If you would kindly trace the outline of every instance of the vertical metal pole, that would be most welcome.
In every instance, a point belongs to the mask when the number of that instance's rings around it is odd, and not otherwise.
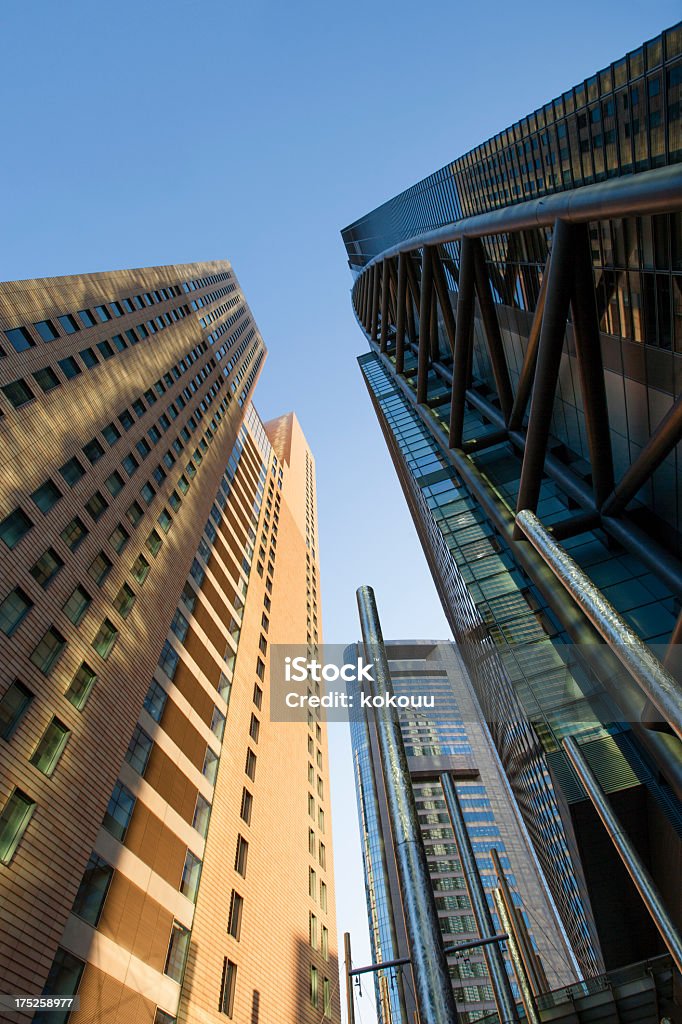
[[[398,257],[398,275],[397,292],[396,355],[396,374],[402,374],[404,369],[404,354],[407,288],[407,261],[409,257],[401,252]]]
[[[472,345],[474,313],[474,252],[472,240],[465,236],[461,242],[459,281],[452,387],[449,440],[449,448],[461,448],[462,442],[466,391]]]
[[[531,995],[536,995],[546,990],[546,979],[527,932],[519,908],[515,906],[512,894],[502,867],[498,851],[493,848],[490,852],[493,866],[498,878],[500,894],[507,911],[509,919],[509,929],[505,928],[516,944],[524,973],[524,980],[530,988]],[[519,919],[523,924],[523,929],[519,925]]]
[[[588,797],[593,805],[655,924],[678,970],[682,973],[682,940],[660,894],[632,842],[611,807],[596,778],[573,737],[564,737],[563,747]]]
[[[571,302],[573,314],[573,330],[590,456],[595,502],[599,508],[615,486],[608,411],[604,374],[588,224],[581,224],[572,226],[574,256],[573,265],[573,293]]]
[[[459,853],[469,898],[477,925],[480,937],[487,940],[496,934],[493,924],[491,913],[455,786],[449,774],[444,772],[440,777],[446,805],[451,821]],[[497,943],[492,943],[485,946],[485,954],[497,1006],[500,1024],[518,1024],[519,1018],[504,959]]]
[[[380,350],[383,354],[387,351],[388,329],[389,287],[389,259],[384,259],[382,265],[381,298],[381,321]]]
[[[458,1017],[441,934],[399,720],[392,708],[375,708],[376,726],[400,887],[414,978],[416,999],[422,1024],[456,1024]],[[369,685],[374,697],[392,695],[392,685],[373,589],[364,585],[356,591],[364,644],[373,677]]]
[[[555,396],[556,386],[564,340],[571,292],[572,271],[571,260],[571,224],[558,220],[554,228],[547,295],[539,343],[536,369],[516,511],[527,509],[536,510],[539,497]],[[521,539],[522,535],[517,527],[514,538]]]
[[[418,377],[417,388],[417,404],[424,404],[427,399],[427,379],[430,351],[431,308],[432,296],[432,249],[426,245],[423,250],[419,315]]]
[[[352,980],[350,974],[352,964],[351,955],[351,944],[350,933],[346,932],[344,935],[344,954],[347,1010],[347,1024],[355,1024],[354,1005],[353,1001]]]
[[[502,928],[508,932],[510,957],[521,995],[528,1024],[539,1024],[539,1019],[534,1002],[532,990],[525,966],[513,928],[512,916],[499,889],[494,889],[493,898]]]

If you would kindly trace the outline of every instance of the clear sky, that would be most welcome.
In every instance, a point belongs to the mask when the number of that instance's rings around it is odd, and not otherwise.
[[[529,4],[375,0],[342,3],[204,0],[117,0],[109,3],[80,0],[4,0],[0,17],[0,71],[3,136],[0,280],[220,258],[230,258],[270,351],[255,402],[264,419],[295,408],[317,458],[325,639],[345,644],[358,634],[354,590],[369,582],[377,592],[386,637],[444,637],[448,631],[354,359],[365,347],[349,306],[350,277],[339,232],[346,224],[680,19],[680,0],[579,0]],[[364,900],[346,725],[331,730],[339,926],[352,931],[356,963],[369,957],[364,928]],[[363,1024],[373,1020],[368,997],[360,1002]]]

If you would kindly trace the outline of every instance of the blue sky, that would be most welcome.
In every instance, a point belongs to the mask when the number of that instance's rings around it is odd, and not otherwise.
[[[325,639],[345,644],[358,633],[354,591],[363,582],[375,586],[386,636],[443,637],[447,628],[354,360],[365,346],[349,307],[350,278],[338,230],[354,219],[678,20],[679,0],[519,4],[380,0],[339,4],[166,0],[92,4],[79,0],[4,0],[0,26],[3,138],[0,280],[219,258],[230,258],[271,353],[255,398],[264,419],[294,407],[317,457]],[[364,901],[345,725],[332,728],[339,925],[353,931],[357,961],[369,956],[362,932]],[[372,1021],[368,999],[362,999],[363,1021]]]

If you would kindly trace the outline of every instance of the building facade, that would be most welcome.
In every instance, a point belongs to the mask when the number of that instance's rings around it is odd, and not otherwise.
[[[343,233],[353,274],[353,308],[371,349],[358,360],[444,607],[576,955],[586,975],[660,953],[662,942],[563,753],[562,739],[574,735],[679,923],[682,916],[677,883],[682,867],[682,751],[679,740],[679,695],[668,717],[653,709],[641,682],[644,663],[678,696],[682,585],[679,457],[682,434],[682,213],[682,27],[675,26],[350,226]],[[637,652],[627,668],[625,648]]]
[[[78,995],[78,1010],[35,1014],[35,1021],[206,1022],[340,1020],[325,723],[274,725],[269,720],[269,644],[319,641],[319,598],[314,460],[294,414],[263,424],[250,402],[266,351],[232,268],[225,261],[12,283],[0,286],[0,432],[2,436],[0,658],[1,695],[0,928],[3,994]],[[313,913],[319,922],[317,937],[309,929]]]
[[[476,939],[480,934],[469,899],[463,859],[444,798],[439,774],[446,771],[453,780],[497,934],[503,931],[492,894],[499,884],[490,849],[497,850],[516,907],[542,966],[543,982],[548,990],[572,984],[580,973],[465,669],[453,643],[429,641],[393,641],[385,645],[395,696],[433,698],[433,708],[423,712],[409,709],[398,712],[421,829],[441,931],[445,948]],[[403,897],[396,866],[374,715],[365,709],[351,712],[351,732],[373,961],[387,961],[409,955],[404,922]],[[483,947],[447,957],[460,1020],[468,1023],[495,1012],[496,1006]],[[414,1018],[413,980],[396,969],[388,969],[376,975],[376,992],[381,1024],[410,1024]],[[514,979],[513,964],[505,949],[507,972]],[[521,1000],[516,980],[511,981],[515,999]],[[345,660],[353,661],[358,655],[353,649]],[[360,704],[356,691],[354,709]]]

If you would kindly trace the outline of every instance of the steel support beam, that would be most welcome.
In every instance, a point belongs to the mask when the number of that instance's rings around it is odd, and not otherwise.
[[[540,491],[565,332],[571,292],[572,266],[571,226],[563,221],[558,221],[554,229],[547,295],[539,343],[536,368],[517,504],[517,512],[526,509],[536,510]]]
[[[682,973],[682,938],[656,886],[622,824],[612,809],[608,800],[574,738],[566,736],[563,740],[563,747],[588,797],[595,809],[642,899],[678,971]]]
[[[389,259],[384,259],[381,270],[381,303],[380,307],[381,313],[381,332],[380,336],[381,340],[381,352],[387,352],[388,328],[389,283]]]
[[[545,266],[537,302],[529,334],[526,350],[509,420],[509,430],[518,430],[521,426],[532,388],[537,358],[537,352],[544,312],[547,290],[548,273],[551,259],[550,255]]]
[[[449,773],[445,772],[439,775],[448,813],[451,820],[469,898],[480,937],[485,940],[493,937],[495,933],[492,917],[461,806],[454,783]],[[492,943],[485,946],[485,954],[499,1017],[499,1024],[518,1024],[519,1018],[506,967],[499,945]]]
[[[470,368],[471,352],[473,345],[473,332],[475,305],[475,253],[472,239],[466,238],[462,240],[459,279],[459,287],[452,380],[451,408],[449,430],[449,448],[461,448],[463,432],[466,390]]]
[[[430,363],[432,364],[440,359],[440,347],[439,330],[438,311],[437,294],[434,287],[433,276],[434,265],[437,260],[437,255],[434,250],[431,255],[431,271],[432,277],[430,307],[430,325],[429,329],[430,349]]]
[[[534,514],[527,509],[517,513],[516,521],[522,535],[527,538],[607,643],[642,691],[643,701],[648,698],[668,723],[678,738],[682,739],[682,687],[610,603],[582,569],[556,542]]]
[[[590,458],[595,503],[600,507],[608,494],[612,491],[614,482],[613,463],[603,363],[593,275],[589,228],[585,223],[571,227],[574,248],[573,269],[573,293],[571,301],[573,316],[573,329]]]
[[[399,719],[391,708],[374,708],[376,729],[399,880],[415,986],[416,1000],[422,1024],[456,1024],[458,1017],[431,884],[429,872]],[[371,666],[372,679],[369,684],[373,696],[392,694],[392,685],[374,593],[369,586],[358,588],[357,598],[366,657]]]
[[[378,336],[379,297],[380,273],[380,267],[378,263],[373,265],[372,274],[372,291],[370,321],[370,336],[372,341],[376,341]]]
[[[415,310],[418,311],[420,307],[420,287],[415,268],[415,264],[413,260],[413,254],[406,254],[408,282],[408,293],[407,326],[408,336],[412,344],[417,344],[418,338],[415,315]]]
[[[397,374],[402,374],[404,369],[404,352],[406,323],[407,285],[407,262],[410,257],[401,252],[398,257],[398,274],[396,302],[397,306],[396,329],[396,362],[395,366]]]
[[[604,502],[602,509],[603,514],[610,517],[619,515],[678,443],[682,440],[682,394],[676,401],[651,436],[612,493]]]
[[[421,288],[419,315],[419,336],[417,398],[418,404],[424,404],[427,399],[427,379],[430,356],[430,339],[431,317],[432,291],[433,278],[432,271],[432,250],[428,247],[424,247],[422,259]]]
[[[474,247],[475,286],[484,330],[484,334],[489,355],[498,396],[505,423],[509,422],[513,401],[512,392],[503,344],[489,278],[483,245],[480,239],[475,239]]]
[[[433,275],[435,288],[442,314],[451,353],[454,353],[456,328],[455,319],[453,311],[444,267],[439,252],[435,249],[433,257]]]

